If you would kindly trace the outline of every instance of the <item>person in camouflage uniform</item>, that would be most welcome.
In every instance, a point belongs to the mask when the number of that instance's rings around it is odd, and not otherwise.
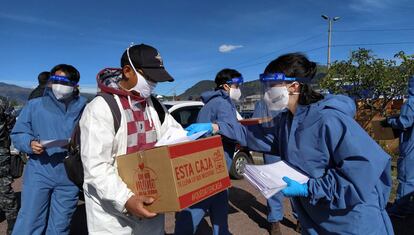
[[[10,132],[13,126],[15,121],[15,117],[13,114],[13,108],[10,104],[6,98],[0,96],[0,212],[5,213],[8,225],[7,234],[11,234],[17,216],[18,210],[17,200],[15,194],[11,185],[13,181],[13,178],[10,174],[10,160],[11,162],[10,147],[11,142],[10,139]]]

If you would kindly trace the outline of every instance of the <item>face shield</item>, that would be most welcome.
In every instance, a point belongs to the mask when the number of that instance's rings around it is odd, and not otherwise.
[[[264,118],[270,118],[275,116],[281,111],[288,107],[289,98],[289,94],[288,90],[289,84],[296,81],[296,78],[287,77],[282,73],[276,73],[272,74],[260,74],[260,83],[261,89],[260,100],[256,104],[254,113],[255,117]]]
[[[63,76],[53,75],[49,77],[48,83],[51,84],[58,84],[68,86],[76,87],[78,84],[75,82],[68,79],[70,78]]]
[[[241,86],[243,83],[243,77],[236,77],[238,78],[233,78],[225,83],[229,86],[230,86],[230,88],[229,95],[231,99],[235,102],[239,102],[240,98],[242,94],[241,93]]]
[[[77,83],[68,79],[67,77],[63,76],[54,75],[50,77],[48,81],[49,86],[52,90],[53,93],[58,100],[65,99],[73,95],[74,90],[78,85]]]

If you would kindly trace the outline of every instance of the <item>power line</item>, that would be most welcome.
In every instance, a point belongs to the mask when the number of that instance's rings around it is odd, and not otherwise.
[[[372,43],[363,43],[345,44],[335,44],[331,46],[333,47],[338,47],[357,46],[366,46],[385,45],[391,45],[410,44],[414,44],[414,41],[410,41],[406,42],[390,42]],[[251,64],[244,66],[236,67],[239,68],[237,69],[250,67],[270,62],[270,60],[260,62]],[[319,47],[318,47],[303,51],[305,53],[322,49],[326,48],[328,46],[321,46]]]
[[[292,47],[297,46],[303,43],[317,38],[323,36],[320,34],[316,34],[311,36],[292,44],[274,51],[272,51],[261,56],[255,57],[251,59],[233,65],[228,67],[240,68],[251,67],[255,65],[249,65],[251,64],[241,67],[237,67],[244,64],[249,63],[256,60],[267,57],[276,53]],[[198,76],[202,76],[206,74],[216,71],[216,69],[211,69],[209,70],[204,72],[198,73],[197,77]],[[182,82],[180,83],[173,87],[175,88],[169,90],[166,94],[170,94],[173,89],[179,87],[184,84],[186,83]],[[270,60],[267,60],[262,62],[256,63],[258,64],[256,65],[265,63]]]
[[[395,31],[414,31],[414,28],[401,28],[399,29],[358,29],[342,30],[334,30],[331,32],[378,32]]]
[[[331,46],[333,47],[338,47],[357,46],[365,46],[384,45],[390,45],[409,44],[414,44],[414,40],[413,42],[390,42],[372,43],[364,43],[346,44],[335,44]],[[256,66],[257,65],[259,65],[270,62],[270,60],[265,60],[267,61],[262,61],[260,62],[237,67],[238,69]],[[318,47],[303,51],[305,53],[322,49],[326,48],[328,46],[321,46],[319,47]]]
[[[259,57],[256,57],[248,61],[245,61],[241,63],[231,66],[238,69],[252,67],[266,63],[270,62],[269,58],[267,60],[251,64],[249,64],[241,66],[240,65],[248,63],[258,59],[266,57],[270,55],[274,55],[275,53],[283,50],[289,47],[297,46],[298,45],[311,39],[319,37],[321,35],[317,35],[310,37],[300,41],[290,46],[279,49],[271,52]],[[333,47],[339,47],[360,46],[368,46],[389,45],[397,45],[410,44],[414,44],[414,41],[408,41],[404,42],[390,42],[368,43],[362,43],[340,44],[335,44],[331,46]],[[322,49],[326,48],[328,46],[319,46],[321,47],[317,47],[307,50],[302,51],[305,53]],[[168,94],[173,90],[182,85],[186,83],[183,82],[179,84],[178,84],[173,88],[169,90]],[[214,70],[209,70],[211,71],[204,72],[197,76],[200,76],[208,73]]]
[[[271,62],[270,61],[270,59],[267,59],[267,60],[251,64],[248,64],[243,66],[233,67],[239,69],[245,68],[252,67],[263,64]],[[317,50],[326,48],[328,46],[322,46],[314,48],[304,51],[302,52],[309,52]],[[273,57],[272,59],[274,59]]]
[[[272,51],[261,56],[253,58],[249,60],[233,65],[232,67],[236,67],[243,64],[248,63],[255,60],[263,58],[268,56],[273,55],[278,52],[282,51],[285,49],[292,47],[297,46],[305,42],[312,40],[316,38],[321,37],[321,34],[316,34],[318,35],[314,35],[293,44],[291,44],[287,46],[274,51]]]
[[[244,68],[251,67],[262,64],[270,62],[270,60],[266,60],[266,61],[259,62],[257,63],[251,64],[244,66],[236,67],[239,69]],[[308,50],[302,51],[305,52],[309,52],[317,50],[326,48],[328,46],[321,46],[319,47],[313,48]],[[273,57],[272,59],[274,59]]]
[[[229,66],[230,67],[235,67],[263,58],[272,55],[285,49],[299,45],[303,43],[322,36],[320,35],[322,34],[317,34],[304,39],[293,44],[291,44],[287,46],[274,51],[269,52],[263,55],[241,62],[240,63]],[[216,69],[212,69],[205,72],[200,73],[198,74],[199,76],[210,73],[216,71]]]
[[[321,49],[327,48],[327,46],[321,46],[319,47],[318,47],[311,49],[303,51],[304,52],[309,52]]]
[[[389,42],[371,43],[363,43],[345,44],[339,44],[331,45],[334,47],[339,47],[356,46],[368,46],[385,45],[395,45],[410,44],[414,44],[414,41],[409,41],[405,42]]]

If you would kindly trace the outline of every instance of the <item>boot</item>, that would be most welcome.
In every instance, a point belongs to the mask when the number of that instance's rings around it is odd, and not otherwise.
[[[16,221],[16,219],[11,219],[7,220],[8,227],[7,228],[7,235],[11,235]]]
[[[282,235],[280,227],[280,222],[272,222],[270,228],[270,230],[269,234],[272,235]]]

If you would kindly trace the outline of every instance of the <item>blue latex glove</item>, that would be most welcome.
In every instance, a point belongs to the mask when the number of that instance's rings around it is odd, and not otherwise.
[[[287,184],[287,188],[283,189],[282,192],[286,197],[293,197],[297,196],[306,197],[308,196],[308,187],[306,183],[305,184],[301,184],[298,182],[289,178],[290,177],[284,177],[282,178]]]
[[[185,129],[187,132],[188,130],[187,136],[200,132],[205,131],[207,131],[206,135],[212,133],[213,130],[212,123],[194,123],[196,124],[192,124]]]

